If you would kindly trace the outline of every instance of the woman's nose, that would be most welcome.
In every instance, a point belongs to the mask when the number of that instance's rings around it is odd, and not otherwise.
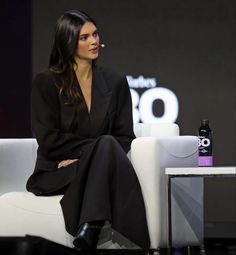
[[[91,44],[97,44],[99,40],[98,36],[96,37],[92,36],[91,40]]]

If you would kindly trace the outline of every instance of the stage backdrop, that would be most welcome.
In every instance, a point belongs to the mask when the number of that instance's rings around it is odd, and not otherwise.
[[[49,54],[51,47],[55,21],[65,10],[74,9],[79,9],[89,13],[97,22],[102,42],[107,46],[100,50],[99,64],[111,67],[127,75],[132,90],[135,121],[176,121],[179,125],[182,134],[196,134],[202,118],[208,118],[214,133],[214,152],[216,165],[235,165],[235,109],[236,57],[235,11],[235,1],[213,1],[209,0],[193,1],[175,1],[139,0],[117,1],[101,0],[97,1],[89,0],[80,1],[76,0],[65,1],[47,0],[43,1],[34,1],[33,8],[33,76],[47,66]]]
[[[235,115],[236,103],[235,91],[236,77],[236,65],[235,0],[207,0],[181,1],[159,0],[129,0],[125,1],[93,0],[35,0],[32,4],[32,76],[45,68],[48,64],[49,53],[51,48],[54,25],[57,18],[67,10],[72,9],[82,10],[90,14],[97,22],[102,43],[107,46],[100,50],[99,64],[111,67],[127,75],[132,95],[135,121],[150,122],[176,122],[180,127],[181,135],[196,135],[202,118],[208,118],[213,132],[213,149],[216,166],[226,165],[230,166],[235,165],[236,143],[235,139],[236,127]],[[17,137],[30,136],[28,107],[29,93],[31,73],[28,54],[31,47],[26,43],[22,48],[19,39],[21,43],[26,39],[13,37],[10,32],[10,39],[17,50],[16,54],[10,53],[9,68],[5,75],[9,77],[1,87],[1,97],[0,108],[1,118],[0,137]],[[206,180],[205,205],[206,235],[220,235],[231,236],[235,233],[236,225],[236,207],[235,203],[236,191],[235,180]],[[24,35],[24,28],[30,28],[28,21],[23,18],[31,15],[22,15],[22,23],[17,22],[16,17],[11,14],[9,9],[9,14],[14,21],[15,30]],[[21,70],[19,74],[12,73],[11,68],[16,65]],[[22,74],[26,74],[28,80],[24,81]],[[30,1],[23,1],[27,8]],[[19,10],[15,8],[15,14],[20,15]],[[9,54],[5,54],[5,58],[9,60]],[[12,86],[16,93],[12,96]],[[4,32],[9,36],[7,27]],[[24,124],[25,128],[20,127]]]

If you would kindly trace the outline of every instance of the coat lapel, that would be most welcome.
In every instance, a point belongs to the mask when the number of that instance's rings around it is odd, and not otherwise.
[[[75,108],[72,104],[68,102],[67,98],[62,94],[59,95],[60,100],[61,110],[61,127],[63,131],[68,131],[70,128],[75,115]]]
[[[90,114],[90,118],[92,118],[93,122],[94,123],[95,123],[99,120],[103,120],[108,115],[110,103],[112,95],[112,93],[109,89],[107,83],[104,78],[102,73],[97,67],[93,67],[93,74],[92,101],[92,105]]]

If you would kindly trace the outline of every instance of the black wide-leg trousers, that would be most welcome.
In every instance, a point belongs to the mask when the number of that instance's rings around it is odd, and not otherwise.
[[[84,151],[86,154],[81,157],[81,162],[78,161],[77,174],[65,193],[61,201],[61,205],[63,210],[67,231],[75,235],[79,227],[83,223],[98,220],[109,220],[114,229],[138,245],[145,248],[149,248],[149,238],[144,203],[139,182],[131,163],[123,150],[116,140],[111,135],[105,135],[98,138],[94,144]]]

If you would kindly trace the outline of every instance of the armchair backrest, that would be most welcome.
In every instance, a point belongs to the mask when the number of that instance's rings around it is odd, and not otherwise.
[[[26,191],[25,185],[28,178],[32,172],[34,168],[36,157],[36,153],[38,145],[37,144],[36,139],[31,138],[27,138],[23,139],[22,138],[18,139],[0,139],[0,195],[7,192],[12,191]]]
[[[179,136],[179,132],[180,133],[178,125],[174,123],[135,123],[134,126],[134,132],[137,138],[138,137],[154,137],[173,136]]]

